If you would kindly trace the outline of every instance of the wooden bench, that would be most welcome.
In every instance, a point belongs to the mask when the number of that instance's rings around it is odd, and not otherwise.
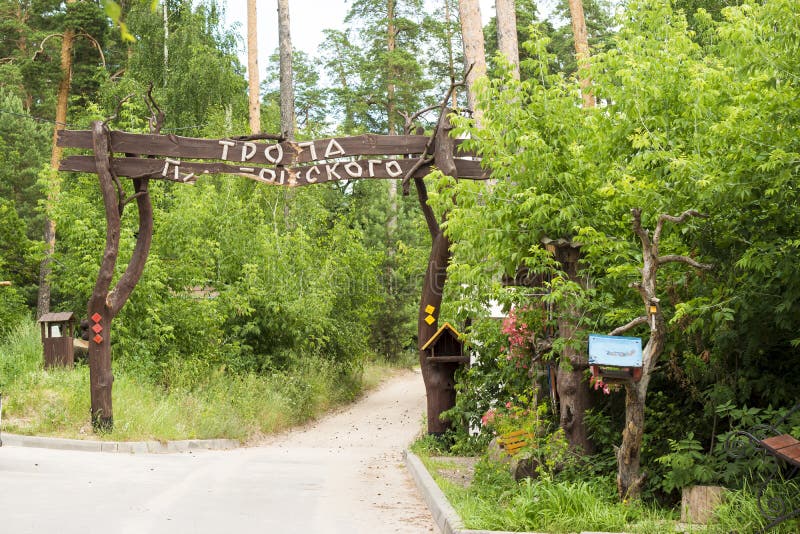
[[[761,443],[766,451],[777,458],[796,468],[800,468],[800,441],[789,434],[785,434],[763,439]]]
[[[501,435],[498,439],[498,443],[509,455],[514,456],[523,448],[531,445],[533,438],[532,434],[530,432],[523,430],[518,430]]]
[[[800,515],[800,503],[793,504],[773,495],[765,496],[768,487],[772,481],[779,477],[784,481],[788,481],[800,475],[800,439],[780,431],[780,426],[795,412],[800,408],[800,402],[782,417],[772,425],[759,425],[748,431],[738,430],[730,436],[728,444],[729,451],[734,454],[737,449],[741,449],[743,438],[751,443],[756,449],[774,458],[778,462],[779,472],[771,474],[760,486],[758,492],[758,505],[763,517],[769,521],[761,532],[767,532],[778,524]],[[796,500],[797,495],[791,494],[789,500]]]

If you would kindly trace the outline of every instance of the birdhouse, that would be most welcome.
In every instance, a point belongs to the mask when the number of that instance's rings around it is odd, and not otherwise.
[[[460,339],[460,334],[448,323],[444,323],[422,347],[422,351],[427,353],[427,358],[429,362],[444,363],[469,363],[469,356],[464,354],[464,350],[463,343]]]
[[[605,383],[622,383],[630,381],[638,382],[641,378],[642,368],[642,345],[641,338],[633,337],[598,335],[600,334],[589,334],[589,364],[592,374],[596,379],[600,379]]]
[[[54,366],[72,367],[74,363],[74,353],[73,342],[74,320],[72,312],[57,312],[43,314],[39,319],[44,350],[44,364],[46,369]]]

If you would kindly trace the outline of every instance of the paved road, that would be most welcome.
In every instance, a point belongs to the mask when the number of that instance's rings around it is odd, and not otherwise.
[[[262,446],[228,451],[208,451],[167,455],[78,452],[5,446],[0,449],[0,532],[12,534],[33,533],[85,534],[206,533],[418,533],[437,532],[430,515],[402,464],[402,450],[418,433],[424,406],[424,388],[419,373],[406,372],[388,382],[360,402],[309,427],[272,438]]]

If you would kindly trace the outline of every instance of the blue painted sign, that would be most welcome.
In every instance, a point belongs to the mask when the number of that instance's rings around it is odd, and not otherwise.
[[[619,367],[642,367],[642,342],[641,338],[633,337],[613,336],[594,334],[589,334],[589,365],[603,365]]]

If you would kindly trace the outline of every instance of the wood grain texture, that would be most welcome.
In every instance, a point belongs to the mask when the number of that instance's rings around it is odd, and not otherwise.
[[[276,144],[220,139],[205,139],[168,135],[136,134],[115,130],[111,134],[111,145],[115,153],[126,153],[187,159],[204,159],[225,160],[244,164],[293,165],[351,156],[388,155],[406,156],[423,153],[429,138],[421,135],[395,136],[368,134],[350,137],[329,138],[305,142],[286,141]],[[66,148],[93,149],[91,131],[62,130],[58,136],[58,146]],[[458,155],[471,156],[470,152],[463,152],[459,150]],[[461,140],[455,140],[455,146],[460,148]],[[243,160],[242,155],[248,156],[252,151],[252,156]]]
[[[221,163],[182,162],[178,165],[172,164],[164,160],[133,158],[113,158],[112,168],[117,176],[135,178],[149,178],[185,182],[188,175],[195,174],[194,178],[212,174],[234,174],[271,185],[300,186],[335,181],[357,179],[401,179],[416,163],[417,159],[387,160],[361,160],[321,164],[298,167],[277,168],[273,167],[259,167]],[[489,178],[488,172],[483,170],[478,161],[457,159],[454,165],[455,174],[461,179],[484,180]],[[59,171],[67,171],[97,173],[96,159],[91,156],[70,156],[63,159]],[[421,179],[433,170],[433,164],[424,164],[412,176]]]

